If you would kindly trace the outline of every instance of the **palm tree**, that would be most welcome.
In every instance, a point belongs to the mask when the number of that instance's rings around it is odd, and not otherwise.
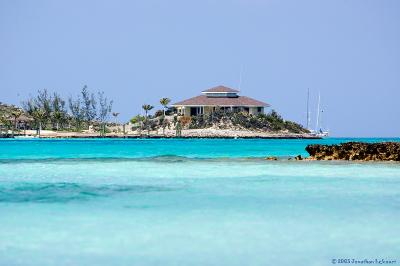
[[[32,114],[38,125],[38,132],[40,138],[40,135],[42,127],[42,122],[45,120],[46,116],[46,112],[45,110],[40,108],[41,109],[35,109]]]
[[[171,99],[167,98],[161,98],[160,101],[160,103],[163,107],[163,114],[165,117],[165,110],[166,110],[168,105],[171,101]]]
[[[12,135],[14,138],[14,131],[18,130],[17,129],[17,120],[23,113],[23,111],[19,109],[18,109],[11,111],[11,116],[12,116],[14,120],[14,124],[12,130]]]
[[[145,116],[147,120],[148,111],[152,110],[154,107],[154,106],[146,104],[145,104],[141,106],[143,107],[142,108],[145,112]]]
[[[148,111],[152,110],[154,107],[154,106],[146,104],[142,105],[142,107],[145,112],[145,121],[147,127],[148,125],[147,126],[148,122],[147,124],[148,120]],[[148,127],[148,136],[150,131]]]
[[[56,128],[57,132],[59,130],[59,126],[61,121],[64,117],[64,113],[60,111],[55,111],[53,114],[53,116],[56,122]]]
[[[6,125],[8,121],[5,116],[1,113],[0,114],[0,137],[2,137],[3,133],[3,128],[6,128]],[[7,131],[4,133],[7,134]]]

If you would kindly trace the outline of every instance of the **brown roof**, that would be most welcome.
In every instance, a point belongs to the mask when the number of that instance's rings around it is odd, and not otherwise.
[[[238,92],[240,91],[231,88],[220,85],[220,86],[215,87],[202,91],[205,92]]]
[[[173,104],[173,106],[180,106],[184,105],[189,106],[269,106],[269,104],[244,96],[239,96],[234,98],[230,97],[208,97],[205,95],[201,95]]]

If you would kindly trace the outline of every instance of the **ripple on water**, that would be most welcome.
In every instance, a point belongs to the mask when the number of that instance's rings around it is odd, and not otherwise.
[[[129,185],[109,185],[95,186],[83,184],[71,183],[24,183],[20,184],[7,184],[0,186],[0,202],[7,203],[24,203],[28,202],[45,203],[55,203],[75,201],[84,201],[101,197],[107,197],[123,193],[140,193],[161,192],[172,191],[175,189],[162,186]]]
[[[104,163],[127,162],[143,162],[166,163],[176,163],[199,162],[230,162],[234,161],[241,162],[256,162],[265,161],[264,157],[237,157],[239,158],[223,157],[211,158],[205,157],[191,157],[174,155],[170,155],[151,156],[137,157],[133,158],[121,157],[97,158],[32,158],[20,158],[4,159],[0,159],[0,164],[23,164],[30,163],[28,164],[39,163],[63,163],[67,164],[82,163]],[[287,159],[287,157],[283,157],[280,159]]]

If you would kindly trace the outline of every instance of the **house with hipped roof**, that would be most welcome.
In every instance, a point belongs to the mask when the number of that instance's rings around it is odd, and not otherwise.
[[[177,109],[178,114],[185,116],[193,116],[205,114],[210,114],[216,110],[231,111],[236,111],[247,112],[245,113],[256,115],[260,113],[264,113],[264,108],[271,106],[264,102],[245,96],[240,96],[239,91],[222,85],[202,91],[201,95],[194,97],[173,104],[171,105]]]

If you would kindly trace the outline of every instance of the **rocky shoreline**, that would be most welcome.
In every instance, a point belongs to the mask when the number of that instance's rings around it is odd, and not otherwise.
[[[68,132],[42,131],[41,138],[121,138],[128,139],[149,138],[153,139],[170,138],[181,138],[185,139],[194,138],[227,139],[304,139],[320,139],[320,137],[311,134],[303,133],[299,134],[295,133],[281,132],[271,132],[259,131],[243,130],[221,129],[216,129],[211,128],[207,129],[189,129],[181,131],[181,136],[176,137],[176,131],[172,130],[167,130],[163,133],[161,130],[157,131],[152,131],[130,132],[126,134],[118,133],[109,133],[101,137],[98,133],[82,132]],[[35,132],[28,132],[27,136],[36,136]]]
[[[306,146],[306,150],[310,155],[309,160],[338,160],[361,161],[393,161],[400,162],[400,143],[398,142],[369,143],[358,142],[349,142],[336,145],[327,145],[315,144]]]

